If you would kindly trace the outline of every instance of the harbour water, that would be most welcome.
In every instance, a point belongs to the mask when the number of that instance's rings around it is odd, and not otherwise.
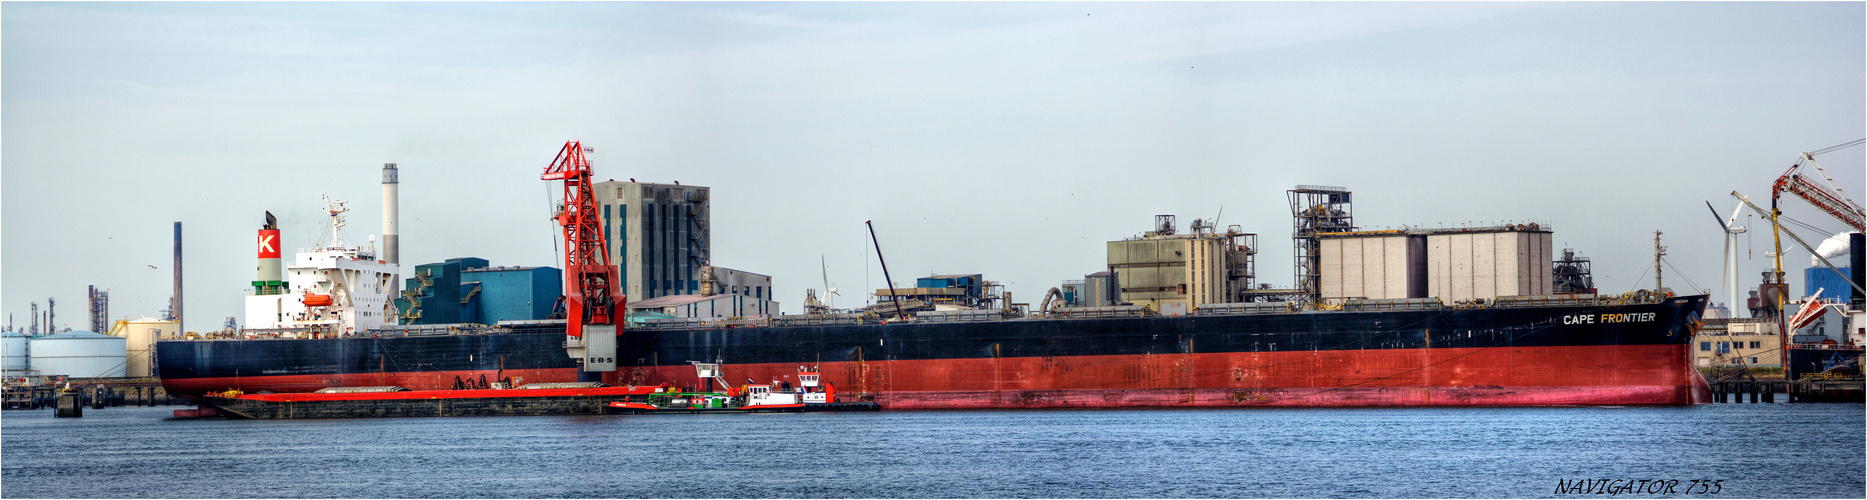
[[[1861,404],[1720,404],[1683,407],[1292,409],[897,412],[818,414],[685,415],[251,421],[166,419],[173,407],[88,409],[82,418],[54,419],[50,411],[9,411],[0,416],[0,498],[408,498],[1081,497],[1207,498],[1212,497],[1545,497],[1860,498],[1867,495],[1864,477],[1867,412]],[[1622,486],[1617,494],[1596,494],[1601,480],[1678,480],[1672,489]],[[1578,480],[1592,481],[1586,493],[1574,488]]]

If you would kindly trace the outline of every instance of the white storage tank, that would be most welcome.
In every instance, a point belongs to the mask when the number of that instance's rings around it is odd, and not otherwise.
[[[180,338],[180,329],[175,320],[163,320],[145,317],[134,320],[120,321],[116,329],[111,334],[126,339],[126,377],[154,377],[153,363],[155,342],[159,340]]]
[[[43,376],[62,375],[77,378],[108,377],[124,377],[126,373],[126,339],[87,331],[70,331],[57,334],[31,339],[29,364]]]
[[[0,333],[0,350],[4,350],[4,363],[3,370],[8,372],[24,371],[30,368],[28,357],[28,337],[23,333],[8,331]]]

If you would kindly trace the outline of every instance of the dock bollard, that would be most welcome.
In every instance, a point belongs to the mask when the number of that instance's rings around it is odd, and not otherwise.
[[[83,407],[80,400],[80,394],[76,393],[66,393],[57,395],[55,406],[55,418],[73,418],[82,417]]]

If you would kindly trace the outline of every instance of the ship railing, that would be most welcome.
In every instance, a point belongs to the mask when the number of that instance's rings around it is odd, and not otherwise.
[[[1534,295],[1500,296],[1493,301],[1493,307],[1513,308],[1520,307],[1588,306],[1619,305],[1626,303],[1620,297],[1589,294],[1555,294],[1551,295]]]
[[[1217,303],[1201,304],[1195,308],[1195,315],[1233,315],[1256,314],[1277,314],[1294,312],[1294,304],[1287,302],[1244,302],[1242,303]]]
[[[920,311],[915,314],[917,320],[928,322],[966,322],[997,321],[1005,319],[1002,311],[995,309],[985,309],[981,310]]]
[[[782,315],[775,317],[772,321],[773,326],[825,326],[858,325],[867,323],[862,315],[858,314],[808,314],[804,315]]]
[[[1861,349],[1861,346],[1851,344],[1808,342],[1792,342],[1793,348],[1798,349],[1833,350],[1854,350]]]
[[[701,318],[655,318],[643,320],[639,323],[639,328],[651,330],[676,329],[703,329],[708,328],[708,320]]]
[[[1774,324],[1778,321],[1774,318],[1713,318],[1704,320],[1707,325],[1732,324]]]
[[[1444,308],[1444,304],[1437,298],[1397,298],[1395,299],[1350,299],[1342,302],[1342,310],[1356,312],[1437,310]]]
[[[1123,306],[1071,307],[1059,307],[1051,310],[1050,317],[1064,319],[1115,318],[1134,318],[1152,316],[1159,314],[1147,306],[1135,305]]]

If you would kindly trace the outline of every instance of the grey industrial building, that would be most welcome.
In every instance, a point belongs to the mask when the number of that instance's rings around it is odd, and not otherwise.
[[[732,316],[778,314],[778,303],[773,299],[770,276],[711,265],[710,188],[704,186],[614,181],[596,182],[593,187],[611,263],[617,266],[621,288],[632,305],[663,297],[684,296],[739,295],[747,298],[730,308]],[[709,271],[714,288],[706,289]],[[702,314],[717,311],[707,308]]]
[[[710,234],[709,187],[669,184],[605,181],[593,185],[612,265],[618,266],[622,290],[630,300],[644,300],[660,296],[695,294],[700,292],[701,269],[710,259]]]
[[[1155,216],[1154,229],[1132,239],[1107,242],[1107,259],[1109,271],[1119,290],[1120,301],[1149,307],[1167,314],[1181,314],[1192,311],[1202,304],[1242,302],[1255,281],[1256,234],[1240,233],[1235,226],[1218,234],[1210,224],[1198,219],[1193,220],[1192,233],[1177,233],[1174,215]],[[1089,292],[1086,302],[1101,306],[1100,293]],[[1084,281],[1095,281],[1102,290],[1098,276],[1090,275]]]

